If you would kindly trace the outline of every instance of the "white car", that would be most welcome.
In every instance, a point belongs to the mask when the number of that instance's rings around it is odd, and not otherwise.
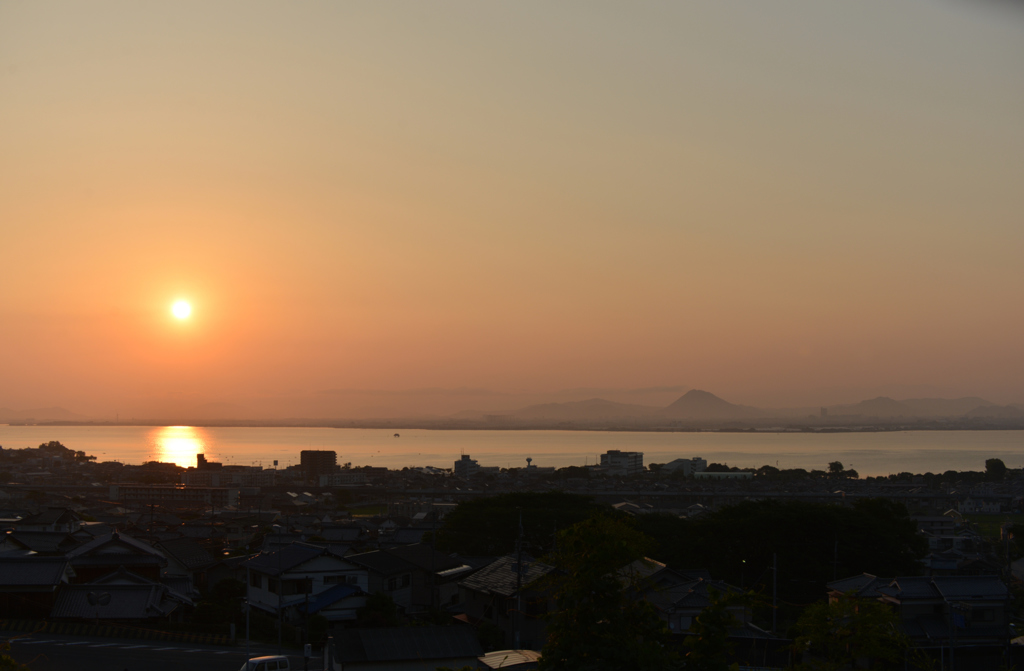
[[[261,656],[263,657],[250,658],[238,671],[290,671],[290,665],[288,657],[283,656]]]

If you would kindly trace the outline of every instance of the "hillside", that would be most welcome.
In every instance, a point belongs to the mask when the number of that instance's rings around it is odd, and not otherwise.
[[[730,403],[709,392],[694,389],[688,392],[660,412],[661,416],[669,419],[684,420],[708,420],[747,419],[760,417],[765,414],[759,409],[748,406],[743,406]]]

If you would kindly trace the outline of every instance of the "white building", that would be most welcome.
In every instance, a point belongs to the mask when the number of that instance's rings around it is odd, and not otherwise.
[[[459,478],[466,479],[480,471],[479,463],[475,460],[471,459],[469,455],[463,454],[460,459],[454,463],[454,475]]]
[[[679,458],[663,465],[660,472],[671,473],[681,471],[684,476],[689,477],[693,476],[697,473],[703,472],[707,467],[708,462],[704,459],[699,457],[695,457],[690,459]]]
[[[628,476],[642,473],[644,469],[642,452],[626,452],[618,450],[611,450],[601,455],[601,466],[610,473],[620,475]]]
[[[250,605],[275,615],[281,609],[301,615],[308,606],[310,612],[318,612],[331,621],[355,619],[357,609],[365,605],[365,595],[369,586],[366,568],[347,561],[326,548],[294,543],[275,552],[262,553],[243,563],[247,573],[247,598]]]

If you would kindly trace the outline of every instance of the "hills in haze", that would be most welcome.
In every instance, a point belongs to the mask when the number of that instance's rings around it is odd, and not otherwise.
[[[578,423],[601,421],[681,422],[685,423],[704,422],[757,421],[808,418],[838,422],[845,419],[854,421],[907,419],[912,420],[931,419],[1024,418],[1024,409],[1016,406],[1000,406],[979,397],[967,397],[956,399],[924,398],[897,400],[886,397],[879,397],[854,404],[827,406],[823,414],[819,408],[764,409],[731,403],[707,391],[692,389],[665,407],[659,407],[615,402],[599,398],[570,402],[537,404],[499,415],[488,415],[477,412],[458,413],[455,418],[466,420],[488,418],[494,421],[514,419],[520,421]]]
[[[1024,405],[1001,406],[979,397],[894,399],[885,395],[850,404],[821,407],[761,408],[733,403],[707,391],[676,386],[638,389],[574,389],[548,393],[501,393],[475,389],[422,389],[399,392],[356,390],[325,391],[311,398],[262,398],[255,402],[191,404],[174,400],[153,405],[160,410],[132,412],[123,423],[152,425],[173,423],[196,425],[291,426],[481,428],[627,429],[631,430],[768,429],[854,430],[871,427],[1024,429]],[[18,411],[0,408],[0,423],[116,423],[115,417],[92,419],[57,406]]]

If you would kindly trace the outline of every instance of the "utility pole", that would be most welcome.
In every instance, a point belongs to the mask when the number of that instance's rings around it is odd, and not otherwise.
[[[431,589],[430,601],[431,611],[435,611],[440,607],[437,603],[436,594],[437,590],[436,583],[436,543],[437,521],[437,509],[431,505],[432,510],[430,512],[432,518],[431,553],[431,568],[430,591]]]
[[[248,670],[250,655],[250,622],[251,600],[247,597],[252,588],[252,585],[250,572],[250,568],[247,564],[246,569],[246,598],[245,602],[246,610],[246,665]]]
[[[777,554],[773,552],[773,570],[772,597],[772,633],[775,634],[777,629]]]
[[[523,535],[522,518],[522,512],[520,508],[519,515],[519,530],[517,538],[516,547],[517,558],[516,559],[517,586],[516,593],[516,610],[514,614],[514,650],[521,650],[521,634],[520,630],[521,624],[521,598],[523,569],[522,560],[522,539]]]
[[[834,551],[833,574],[833,581],[837,580],[838,553],[838,541],[837,536],[834,539]]]
[[[278,631],[278,655],[282,655],[282,637],[283,599],[284,585],[283,574],[281,566],[281,559],[282,541],[281,532],[283,528],[281,525],[276,525],[278,530],[278,545],[277,556],[278,562],[277,589]]]

